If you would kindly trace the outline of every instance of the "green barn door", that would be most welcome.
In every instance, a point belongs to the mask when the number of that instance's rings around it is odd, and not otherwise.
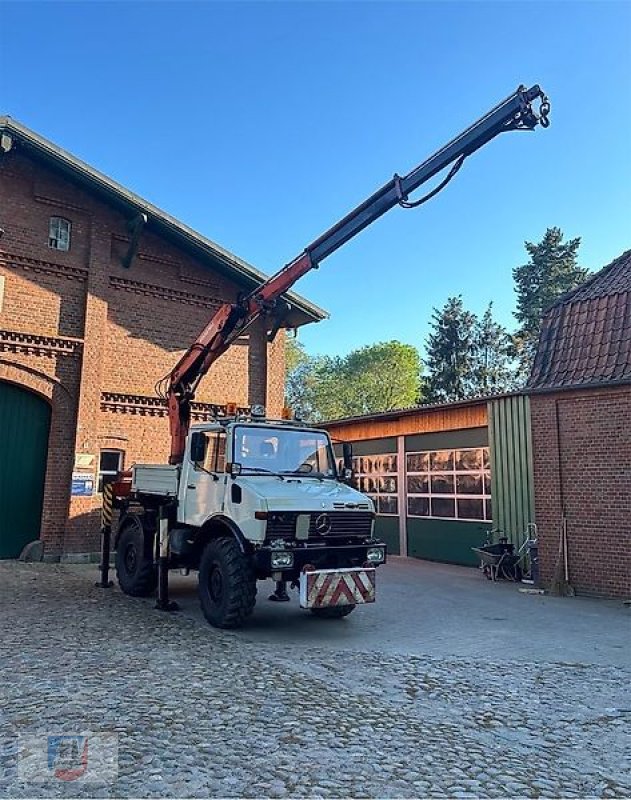
[[[13,384],[0,382],[0,558],[16,558],[27,543],[39,538],[50,421],[50,406],[38,396]]]

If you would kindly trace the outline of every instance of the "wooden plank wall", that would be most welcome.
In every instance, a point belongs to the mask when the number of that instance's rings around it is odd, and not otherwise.
[[[377,418],[337,423],[333,422],[323,426],[328,430],[333,438],[343,441],[356,441],[420,433],[427,433],[487,426],[487,409],[486,402],[482,401],[463,406],[423,409],[392,418],[381,419]]]

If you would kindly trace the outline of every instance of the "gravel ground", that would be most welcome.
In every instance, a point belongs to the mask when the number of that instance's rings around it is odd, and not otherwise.
[[[629,764],[631,705],[628,693],[630,670],[620,666],[586,663],[532,663],[491,658],[435,657],[328,647],[252,642],[238,632],[219,632],[188,616],[164,614],[153,609],[149,602],[94,588],[95,569],[78,571],[67,566],[0,562],[2,617],[0,708],[0,797],[38,797],[631,797]],[[119,734],[119,778],[107,784],[73,782],[23,783],[17,777],[15,752],[17,736],[82,731]],[[318,625],[352,626],[354,618],[371,610],[359,609],[345,621],[317,621]],[[413,611],[400,609],[410,615],[410,629],[416,624]]]

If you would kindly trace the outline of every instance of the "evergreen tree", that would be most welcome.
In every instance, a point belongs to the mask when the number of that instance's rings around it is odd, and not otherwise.
[[[474,391],[478,394],[485,394],[508,391],[514,386],[515,378],[515,373],[512,356],[512,340],[507,330],[493,319],[491,301],[481,319],[476,321],[475,332],[473,379]]]
[[[520,326],[514,337],[515,352],[518,359],[519,377],[524,380],[528,377],[537,347],[543,314],[546,310],[558,297],[582,283],[588,275],[588,270],[577,265],[577,254],[580,243],[580,236],[563,243],[563,233],[558,227],[547,228],[543,239],[538,243],[525,242],[525,247],[529,257],[529,262],[512,270],[517,296],[517,309],[515,316]]]
[[[449,298],[441,310],[433,309],[431,325],[432,329],[427,341],[427,357],[428,377],[426,383],[427,400],[438,402],[461,399],[471,394],[474,386],[474,357],[476,345],[476,316],[463,308],[462,296]]]

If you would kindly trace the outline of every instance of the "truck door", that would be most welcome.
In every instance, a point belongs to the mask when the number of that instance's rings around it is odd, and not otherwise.
[[[189,525],[200,526],[212,515],[223,512],[225,489],[227,478],[225,471],[226,449],[226,433],[222,431],[204,431],[202,435],[206,438],[206,443],[204,460],[199,462],[193,462],[189,459],[184,485],[185,491],[183,506],[183,521]]]

